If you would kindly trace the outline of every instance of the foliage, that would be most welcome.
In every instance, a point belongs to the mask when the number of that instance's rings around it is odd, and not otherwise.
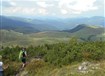
[[[105,42],[98,41],[92,42],[77,42],[79,41],[75,38],[72,38],[68,43],[64,43],[48,44],[42,45],[34,47],[32,45],[26,48],[28,54],[28,58],[27,58],[29,62],[32,58],[38,57],[36,58],[40,58],[50,65],[53,65],[59,67],[63,67],[61,66],[66,65],[76,62],[81,62],[85,60],[91,61],[95,60],[93,61],[97,61],[104,60],[105,58]],[[21,48],[22,47],[17,46],[15,47],[6,47],[0,51],[0,55],[1,53],[3,57],[3,60],[4,64],[11,64],[13,62],[17,63],[17,64],[21,62],[18,59],[19,52]],[[42,66],[36,66],[39,68],[44,66],[44,65],[41,61],[41,63],[39,62],[35,64],[32,65],[36,65],[35,66],[39,64]],[[13,71],[11,72],[9,73],[14,74],[13,72],[15,69],[11,69]],[[16,66],[12,66],[11,68],[12,68]]]

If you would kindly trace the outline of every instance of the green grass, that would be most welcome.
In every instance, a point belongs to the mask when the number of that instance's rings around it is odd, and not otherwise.
[[[91,71],[87,73],[82,73],[77,70],[78,66],[82,63],[77,63],[66,65],[62,67],[56,67],[52,65],[53,66],[49,65],[42,60],[36,61],[38,60],[33,60],[35,61],[30,62],[30,64],[28,64],[24,71],[19,74],[21,75],[22,74],[23,76],[26,76],[24,75],[23,74],[25,72],[27,72],[27,75],[30,76],[104,76],[105,74],[105,61],[102,61],[94,64],[100,64],[99,68],[101,69],[98,69]]]
[[[11,30],[11,31],[4,30],[0,30],[0,41],[1,39],[0,44],[0,46],[13,46],[11,45],[17,46],[15,45],[25,46],[34,45],[34,46],[46,44],[50,44],[62,42],[67,42],[71,37],[75,37],[79,38],[79,39],[84,41],[84,40],[86,41],[91,40],[95,41],[93,40],[105,40],[104,37],[105,37],[103,33],[103,29],[101,28],[97,28],[87,27],[85,28],[73,33],[66,32],[54,31],[48,31],[36,33],[26,34],[21,33],[17,32]]]
[[[5,46],[14,46],[18,45],[23,46],[27,46],[32,45],[36,46],[46,44],[51,44],[60,42],[64,42],[70,39],[68,38],[70,37],[66,37],[69,36],[69,33],[59,32],[43,32],[32,34],[25,34],[13,31],[1,30],[0,31],[0,41],[1,39],[0,43],[1,47],[2,45]]]
[[[50,38],[48,37],[53,38],[65,38],[66,36],[66,38],[71,36],[71,33],[66,32],[62,32],[54,31],[56,32],[52,31],[48,31],[44,32],[41,32],[33,34],[30,34],[31,37],[40,38],[44,38],[42,37],[46,38]]]

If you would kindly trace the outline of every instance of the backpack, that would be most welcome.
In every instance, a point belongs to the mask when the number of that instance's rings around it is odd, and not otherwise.
[[[22,56],[25,57],[26,57],[25,51],[22,51]]]

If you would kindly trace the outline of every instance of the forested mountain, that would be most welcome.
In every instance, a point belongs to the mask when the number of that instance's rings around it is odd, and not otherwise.
[[[68,32],[71,33],[72,36],[77,37],[83,40],[104,40],[105,38],[105,36],[103,36],[105,28],[97,26],[88,25],[84,24],[81,24],[72,29],[68,30],[64,30],[64,32]],[[99,37],[99,35],[100,35],[100,36]]]
[[[21,33],[34,33],[34,32],[46,31],[47,30],[48,31],[48,30],[55,30],[57,28],[51,27],[51,26],[50,27],[46,25],[42,24],[41,21],[35,20],[36,22],[34,23],[28,21],[27,19],[25,20],[24,18],[17,18],[17,19],[14,19],[14,18],[9,18],[10,17],[0,16],[1,21],[0,21],[0,25],[1,26],[0,29],[13,30],[18,32],[21,32]],[[37,22],[40,22],[40,23],[37,23]],[[40,23],[41,23],[41,24]]]
[[[105,23],[105,17],[98,16],[94,16],[89,18],[88,17],[78,18],[69,18],[65,19],[65,23],[68,23],[66,27],[66,28],[70,28],[69,24],[70,25],[73,27],[74,27],[80,24],[93,25],[100,26],[104,27],[103,26],[105,27],[104,21]]]
[[[104,29],[105,31],[104,24],[104,17],[99,17],[83,18],[75,18],[69,19],[71,18],[61,19],[54,19],[50,18],[42,19],[44,18],[36,19],[22,18],[18,17],[14,17],[0,16],[1,21],[0,24],[1,28],[0,26],[1,31],[0,29],[1,43],[2,41],[5,46],[5,44],[7,45],[12,44],[17,45],[15,44],[24,45],[28,45],[33,44],[31,45],[36,45],[36,41],[38,44],[51,43],[55,43],[61,41],[66,41],[72,37],[75,37],[79,39],[79,40],[86,41],[90,41],[105,40],[105,36]],[[86,24],[83,24],[84,23]],[[77,25],[78,24],[80,25]],[[93,25],[90,25],[91,24]],[[97,25],[94,25],[95,24]],[[63,30],[64,29],[66,30]]]
[[[27,18],[14,17],[0,16],[1,17],[0,19],[2,19],[0,23],[2,23],[2,25],[1,24],[0,26],[2,26],[2,30],[3,29],[7,29],[11,30],[11,29],[15,31],[26,33],[31,32],[31,33],[34,32],[44,31],[59,30],[65,30],[69,29],[68,30],[73,28],[80,24],[92,25],[101,26],[103,27],[104,26],[105,18],[103,17],[97,16],[89,18],[68,18],[64,19],[60,18],[56,19],[48,18],[42,19],[44,18],[40,19],[42,18],[37,18],[33,19]]]
[[[46,25],[47,24],[50,26],[54,26],[55,27],[59,30],[64,30],[71,29],[75,27],[80,24],[92,25],[95,26],[93,25],[105,27],[104,23],[105,21],[105,17],[98,16],[94,16],[92,17],[88,17],[74,18],[64,18],[66,19],[62,18],[56,18],[58,19],[49,18],[41,19],[41,18],[37,20],[41,21],[41,23]],[[32,19],[33,24],[35,22],[35,18],[33,21]],[[40,23],[39,21],[38,23]],[[36,17],[36,19],[37,19],[37,18]],[[31,21],[30,21],[30,22],[31,22]]]
[[[69,30],[57,31],[44,31],[36,33],[25,34],[23,33],[16,32],[12,30],[11,31],[5,30],[1,30],[0,33],[0,39],[2,43],[3,41],[2,45],[11,45],[9,44],[14,45],[21,45],[25,46],[28,45],[26,46],[31,45],[38,45],[48,43],[57,43],[61,41],[66,42],[72,37],[78,38],[80,41],[104,41],[105,39],[105,34],[104,32],[105,28],[95,26],[91,26],[83,24],[81,24],[79,25],[74,28]]]
[[[1,21],[0,22],[0,29],[12,30],[23,33],[30,33],[34,32],[38,32],[40,31],[36,28],[33,28],[33,24],[30,24],[30,23],[17,20],[15,20],[2,16],[0,16]]]

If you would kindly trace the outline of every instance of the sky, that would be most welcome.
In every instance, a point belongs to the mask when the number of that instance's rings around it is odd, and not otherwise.
[[[57,17],[64,18],[79,17],[84,17],[99,16],[104,16],[104,12],[105,8],[104,7],[105,1],[103,0],[1,0],[0,5],[0,15],[11,16],[27,17],[41,17],[39,16],[46,17]]]

